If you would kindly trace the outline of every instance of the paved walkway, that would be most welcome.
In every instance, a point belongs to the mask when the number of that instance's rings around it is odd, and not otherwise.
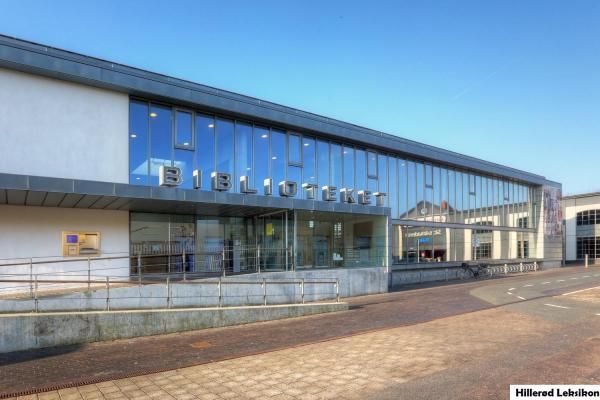
[[[517,343],[525,349],[554,334],[561,340],[560,319],[546,317],[526,309],[539,307],[533,301],[472,313],[465,312],[487,309],[490,305],[470,295],[486,286],[493,292],[498,285],[525,286],[536,279],[574,273],[579,270],[569,269],[518,277],[363,297],[352,301],[353,309],[346,312],[242,326],[89,345],[0,355],[0,388],[6,393],[28,389],[57,387],[79,383],[79,387],[44,393],[30,398],[168,398],[187,399],[266,398],[362,398],[395,385],[403,385],[453,371],[468,362],[503,353],[509,345]],[[546,306],[544,312],[561,311]],[[397,392],[392,392],[389,398],[398,398]],[[166,372],[149,373],[161,369]],[[141,374],[136,377],[116,379]]]
[[[432,321],[427,323],[375,332],[284,350],[165,372],[51,392],[40,395],[36,399],[142,399],[147,398],[172,399],[361,399],[367,394],[381,390],[391,383],[402,383],[459,366],[473,359],[495,352],[515,341],[523,343],[541,338],[555,327],[531,317],[520,317],[517,323],[506,323],[514,319],[510,312],[495,309]],[[476,341],[468,340],[474,335],[478,336]]]

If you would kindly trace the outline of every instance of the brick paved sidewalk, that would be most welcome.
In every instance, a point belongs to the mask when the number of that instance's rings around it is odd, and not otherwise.
[[[531,317],[499,309],[494,309],[437,320],[422,324],[391,329],[273,352],[159,373],[51,392],[24,398],[42,399],[207,399],[357,399],[383,389],[388,385],[405,382],[453,368],[477,358],[488,357],[503,350],[506,345],[517,343],[524,345],[529,341],[541,339],[555,328],[551,323]]]

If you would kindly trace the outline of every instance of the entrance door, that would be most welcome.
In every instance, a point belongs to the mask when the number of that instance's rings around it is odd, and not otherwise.
[[[288,212],[284,211],[258,216],[256,221],[257,239],[257,243],[259,250],[259,264],[261,270],[280,271],[284,271],[291,268],[290,257],[291,252],[288,246],[288,232],[291,224],[288,223]]]

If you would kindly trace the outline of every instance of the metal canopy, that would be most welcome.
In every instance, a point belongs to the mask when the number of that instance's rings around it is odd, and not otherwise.
[[[286,209],[294,209],[387,216],[391,214],[389,207],[382,207],[298,199],[294,198],[283,198],[222,192],[213,192],[187,189],[141,186],[126,184],[21,175],[11,174],[0,174],[0,205],[34,206],[68,208],[114,210],[123,210],[143,212],[186,214],[218,216],[248,216]]]

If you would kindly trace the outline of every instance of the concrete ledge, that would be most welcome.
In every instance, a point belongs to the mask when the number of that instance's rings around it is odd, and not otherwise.
[[[0,315],[0,353],[23,350],[145,336],[243,324],[330,312],[348,310],[348,303],[314,303],[307,304],[191,309],[117,311],[107,312],[102,311],[62,313],[16,314]]]

